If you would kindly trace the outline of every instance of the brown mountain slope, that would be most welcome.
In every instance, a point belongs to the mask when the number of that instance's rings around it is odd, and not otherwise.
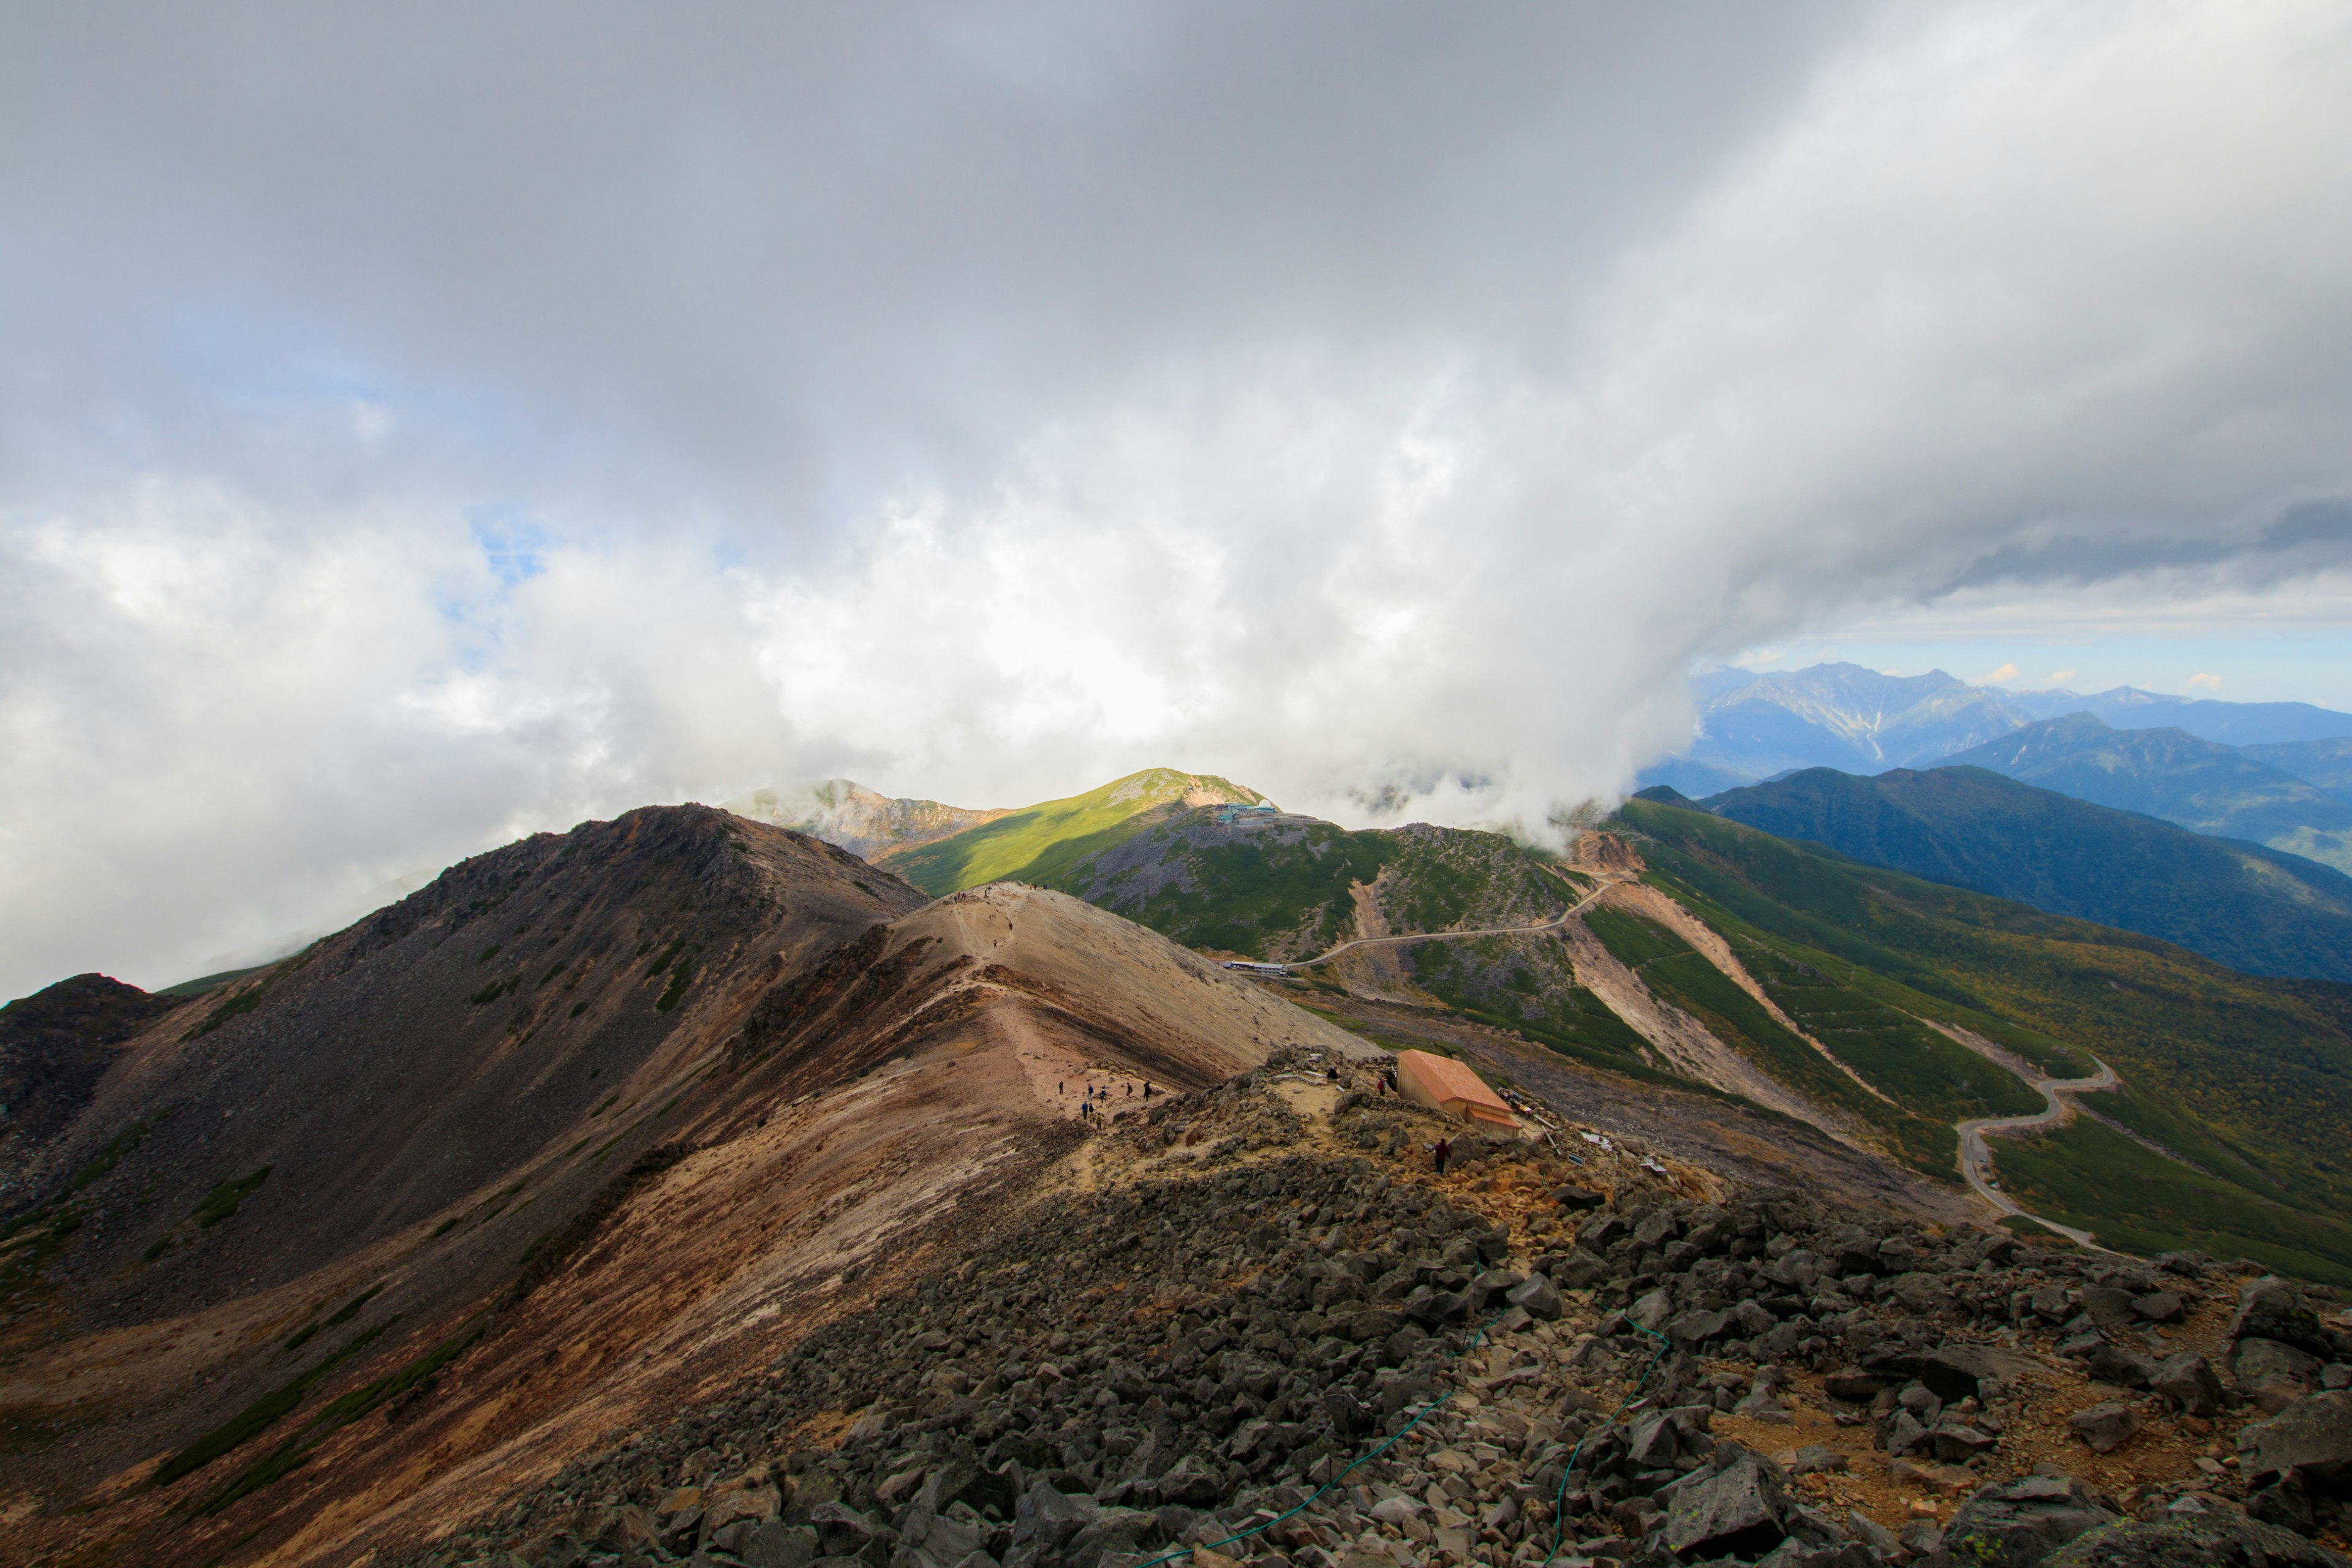
[[[170,999],[154,996],[94,972],[75,976],[0,1007],[0,1213],[28,1200],[25,1184],[39,1152],[80,1113],[121,1047],[151,1021],[174,1005]]]
[[[265,1561],[310,1561],[427,1525],[798,1338],[866,1268],[921,1253],[927,1235],[984,1226],[1001,1197],[1076,1140],[1083,1085],[1108,1089],[1123,1110],[1130,1086],[1201,1087],[1250,1065],[1280,1043],[1360,1052],[1354,1039],[1135,926],[1063,896],[1005,886],[928,905],[903,884],[814,839],[689,807],[644,811],[467,861],[426,889],[227,994],[175,1011],[137,1041],[47,1162],[52,1174],[143,1128],[105,1175],[44,1216],[80,1215],[12,1297],[0,1404],[16,1454],[0,1510],[26,1523],[16,1553],[81,1546],[140,1562]]]

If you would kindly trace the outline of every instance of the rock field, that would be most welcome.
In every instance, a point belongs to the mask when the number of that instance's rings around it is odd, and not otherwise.
[[[1087,1142],[1061,1184],[953,1256],[933,1249],[877,1262],[840,1310],[767,1368],[656,1428],[621,1434],[488,1516],[458,1522],[415,1564],[546,1568],[684,1562],[781,1568],[1131,1568],[1186,1559],[1198,1568],[1444,1568],[1601,1563],[1806,1565],[2344,1564],[2344,1503],[2352,1497],[2352,1319],[2333,1298],[2194,1255],[2146,1262],[2013,1235],[1823,1207],[1803,1194],[1747,1190],[1630,1148],[1458,1142],[1457,1164],[1436,1176],[1425,1148],[1453,1125],[1381,1096],[1368,1070],[1292,1051],[1213,1089],[1165,1100]]]

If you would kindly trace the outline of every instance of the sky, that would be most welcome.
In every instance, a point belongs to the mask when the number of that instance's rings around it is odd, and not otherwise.
[[[824,775],[971,805],[1025,803],[1157,763],[1217,773],[1339,819],[1544,823],[1559,805],[1612,795],[1689,733],[1692,670],[1801,655],[2112,684],[2341,702],[2352,542],[2352,10],[2327,3],[1904,5],[959,4],[933,5],[87,4],[10,7],[0,37],[0,995],[89,968],[157,985],[338,920],[466,853],[631,807]]]

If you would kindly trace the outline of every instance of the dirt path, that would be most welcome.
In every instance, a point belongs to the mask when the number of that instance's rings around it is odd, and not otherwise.
[[[1537,924],[1473,930],[1448,931],[1357,938],[1340,944],[1322,953],[1281,966],[1289,971],[1319,964],[1355,949],[1437,940],[1456,940],[1507,935],[1538,934],[1557,931],[1600,899],[1612,887],[1627,879],[1628,874],[1612,872],[1593,873],[1600,879],[1593,889],[1557,918]]]

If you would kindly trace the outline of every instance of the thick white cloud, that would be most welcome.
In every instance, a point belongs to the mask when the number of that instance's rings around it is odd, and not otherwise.
[[[385,881],[536,826],[816,772],[975,805],[1023,801],[1154,762],[1227,772],[1307,808],[1539,822],[1555,805],[1612,790],[1683,732],[1690,662],[1922,604],[2127,618],[2155,601],[2338,617],[2352,532],[2352,16],[2323,4],[1772,8],[1008,6],[820,12],[525,5],[416,15],[327,6],[73,7],[11,19],[0,60],[0,993],[95,966],[152,984],[332,914]]]

